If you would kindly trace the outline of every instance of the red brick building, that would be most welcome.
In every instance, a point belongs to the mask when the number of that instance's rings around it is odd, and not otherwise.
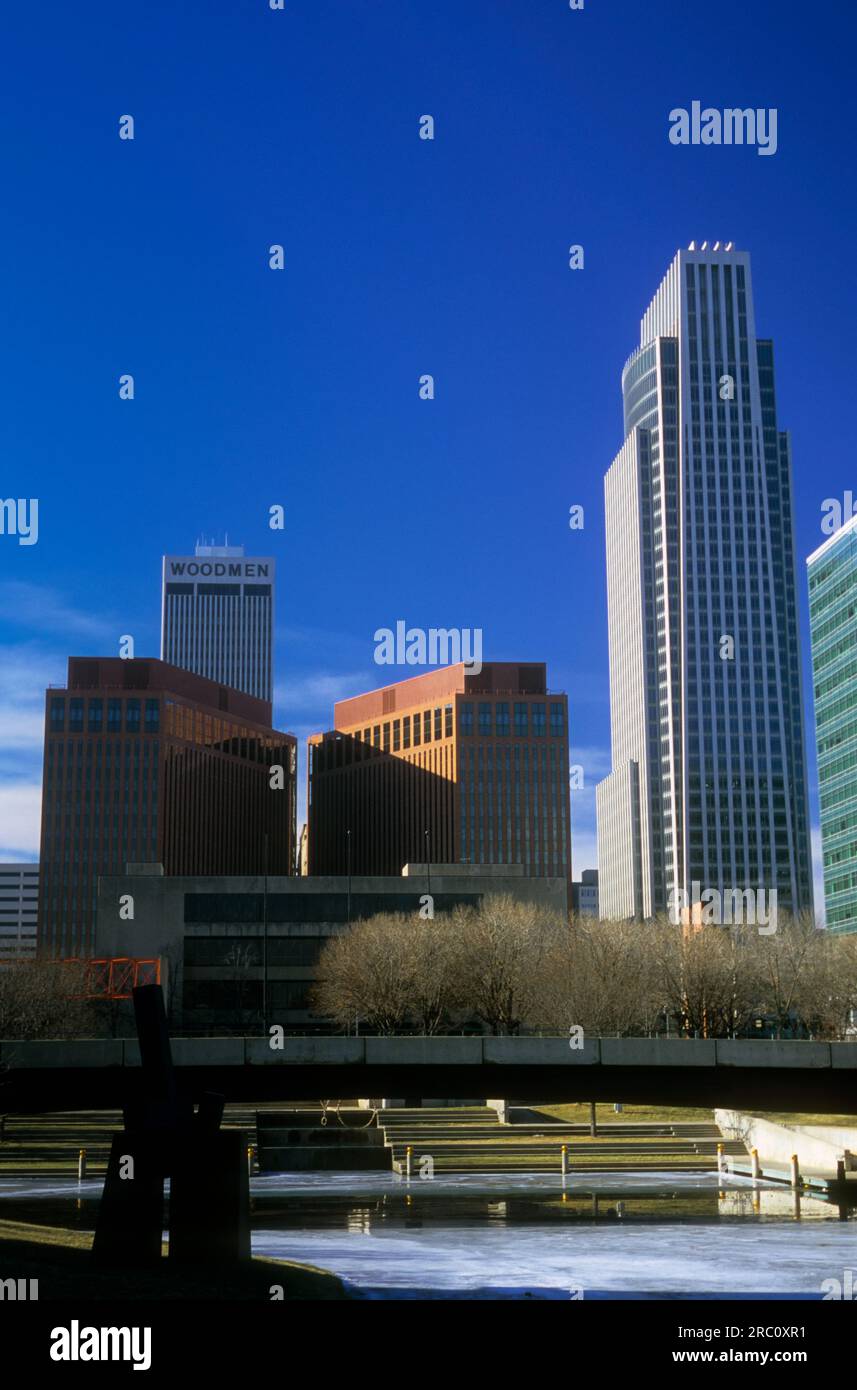
[[[348,873],[359,874],[399,874],[406,863],[522,864],[527,875],[570,879],[569,750],[567,697],[547,690],[545,664],[488,663],[475,675],[459,663],[335,704],[334,730],[308,739],[308,854],[310,875]]]
[[[271,874],[293,874],[295,859],[296,739],[271,727],[271,704],[155,659],[69,658],[67,686],[46,691],[39,913],[39,948],[63,956],[87,954],[93,944],[98,876],[123,874],[127,863],[160,863],[166,874],[252,874],[264,872],[264,843],[268,836],[268,868]]]

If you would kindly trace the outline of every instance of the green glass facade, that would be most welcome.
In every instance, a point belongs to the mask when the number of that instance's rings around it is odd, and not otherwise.
[[[855,517],[808,559],[809,592],[824,885],[827,928],[837,932],[857,932],[857,517]]]

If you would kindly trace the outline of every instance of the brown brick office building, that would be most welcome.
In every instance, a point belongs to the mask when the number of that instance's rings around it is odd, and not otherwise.
[[[46,691],[38,947],[48,955],[86,955],[92,951],[99,875],[124,873],[126,864],[160,863],[166,874],[256,874],[264,871],[264,842],[268,835],[268,869],[273,874],[292,874],[295,860],[296,739],[271,728],[271,704],[155,659],[69,658],[67,686]],[[282,789],[271,788],[271,767],[283,767]]]
[[[547,691],[545,664],[489,663],[476,676],[459,663],[335,704],[334,730],[308,739],[309,874],[347,874],[353,874],[398,875],[406,863],[522,864],[526,875],[570,879],[569,762],[567,696]]]

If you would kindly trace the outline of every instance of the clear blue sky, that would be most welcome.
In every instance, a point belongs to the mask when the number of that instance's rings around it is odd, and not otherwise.
[[[730,239],[753,255],[758,331],[775,339],[780,425],[793,431],[804,645],[808,648],[803,557],[821,541],[821,501],[857,484],[851,451],[854,337],[854,6],[758,0],[743,7],[588,0],[580,13],[558,0],[289,0],[281,13],[262,0],[71,4],[50,1],[11,12],[4,27],[2,248],[4,276],[2,495],[40,498],[40,542],[29,548],[1,536],[0,856],[37,855],[43,686],[62,681],[68,653],[116,652],[119,634],[133,633],[138,654],[158,654],[160,557],[211,533],[279,558],[276,721],[300,735],[330,725],[333,700],[408,673],[373,665],[374,629],[392,625],[482,627],[486,659],[546,660],[551,685],[570,694],[573,759],[584,766],[587,788],[572,797],[575,872],[594,862],[594,786],[610,765],[602,477],[623,440],[619,372],[638,339],[640,316],[676,249],[693,238]],[[747,148],[671,146],[667,113],[697,98],[705,105],[778,108],[778,152],[769,158]],[[270,504],[286,506],[285,532],[266,529]],[[136,400],[119,401],[120,374],[134,373]],[[286,270],[268,269],[270,244],[285,245]],[[568,269],[569,244],[585,245],[585,270]],[[435,375],[436,400],[418,399],[420,374]],[[570,504],[584,504],[584,532],[568,531]],[[436,118],[435,141],[418,139],[420,115]],[[135,141],[117,138],[123,114],[135,116]]]

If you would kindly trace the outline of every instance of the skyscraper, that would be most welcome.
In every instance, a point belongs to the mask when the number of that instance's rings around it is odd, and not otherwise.
[[[333,732],[310,736],[308,754],[308,829],[310,874],[400,874],[405,863],[460,863],[476,865],[522,865],[525,876],[570,879],[568,698],[547,690],[545,664],[486,663],[477,675],[460,662],[336,704]]]
[[[243,547],[218,546],[197,544],[194,556],[165,556],[163,560],[161,660],[271,703],[273,696],[273,617],[275,562],[272,558],[245,558]]]
[[[807,559],[813,665],[821,832],[827,929],[839,932],[857,932],[857,515],[853,516]]]
[[[296,740],[269,727],[269,704],[155,659],[69,658],[67,687],[47,690],[39,894],[38,948],[46,954],[68,956],[92,952],[98,877],[123,873],[127,864],[161,864],[166,874],[253,874],[294,872],[295,836]]]
[[[678,252],[642,320],[640,342],[622,371],[625,442],[605,477],[612,754],[612,773],[598,786],[599,904],[602,916],[649,916],[706,891],[777,890],[779,910],[811,908],[812,890],[795,577],[789,436],[777,429],[772,342],[756,337],[749,254],[705,242]]]

